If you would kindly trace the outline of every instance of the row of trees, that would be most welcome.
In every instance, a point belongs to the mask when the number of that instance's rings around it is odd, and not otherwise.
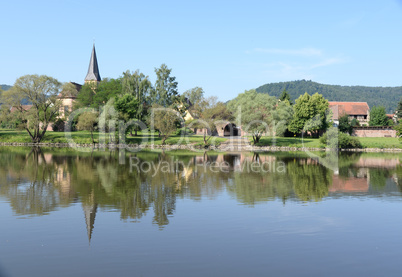
[[[332,125],[331,115],[328,111],[329,103],[321,94],[302,94],[292,105],[289,93],[284,89],[279,98],[253,90],[245,91],[226,104],[218,101],[216,97],[205,98],[203,88],[196,87],[179,95],[177,79],[171,75],[171,70],[164,64],[155,69],[156,81],[152,84],[149,77],[138,71],[133,72],[127,71],[118,79],[105,79],[96,86],[92,83],[84,84],[79,92],[74,85],[69,83],[63,85],[51,76],[28,75],[20,77],[11,89],[2,93],[1,97],[2,107],[2,121],[18,118],[21,127],[27,131],[34,142],[41,142],[49,125],[56,121],[61,107],[60,94],[77,96],[72,111],[87,108],[85,112],[74,118],[75,126],[78,130],[89,130],[92,134],[98,126],[107,131],[112,128],[116,129],[117,121],[125,123],[125,134],[129,132],[135,136],[140,128],[146,127],[158,131],[163,143],[179,127],[183,126],[186,113],[190,112],[193,118],[185,122],[188,127],[204,129],[204,143],[207,144],[212,135],[216,132],[219,123],[233,121],[245,131],[252,135],[254,143],[258,143],[263,135],[280,136],[304,133],[317,137],[324,132]],[[383,126],[390,124],[383,107],[373,107],[370,116],[370,126]],[[341,132],[351,132],[351,128],[360,124],[355,120],[350,121],[347,115],[340,118]],[[402,98],[398,106],[399,115],[402,114]],[[20,103],[29,102],[33,105],[30,109]]]
[[[78,92],[74,84],[70,83],[62,84],[52,77],[41,75],[26,75],[19,78],[11,89],[1,93],[0,104],[2,102],[0,122],[17,122],[20,128],[26,130],[34,143],[40,142],[51,124],[58,123],[64,124],[71,113],[80,110],[73,119],[73,128],[80,130],[90,130],[93,139],[93,132],[99,127],[108,132],[117,131],[116,123],[121,122],[126,124],[125,130],[135,136],[140,127],[147,127],[158,131],[163,143],[177,128],[183,124],[183,117],[189,107],[193,102],[192,112],[199,118],[207,122],[206,127],[210,123],[213,127],[213,121],[220,119],[231,119],[230,113],[226,110],[226,106],[213,97],[205,98],[203,89],[197,87],[187,91],[179,96],[177,88],[178,84],[170,69],[163,63],[160,68],[155,68],[156,80],[153,85],[148,77],[138,71],[133,72],[127,71],[118,79],[105,79],[98,84],[90,83],[84,84]],[[76,96],[72,111],[59,112],[63,110],[61,96]],[[29,108],[21,103],[31,103]],[[60,118],[63,114],[65,118]]]

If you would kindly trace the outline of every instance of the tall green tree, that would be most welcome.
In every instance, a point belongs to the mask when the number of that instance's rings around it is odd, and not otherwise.
[[[116,97],[114,105],[115,109],[119,112],[119,118],[125,122],[126,123],[136,118],[139,107],[141,106],[138,99],[132,94],[126,94],[120,97]],[[133,128],[136,132],[136,136],[137,134],[137,129],[139,128],[135,128],[136,124],[135,126],[129,126],[131,127],[125,130],[130,132],[132,136],[133,134],[132,132]]]
[[[371,110],[370,111],[370,115],[369,126],[388,126],[388,118],[386,114],[385,108],[382,106],[373,106]]]
[[[200,87],[195,87],[193,88],[188,90],[183,93],[183,96],[187,98],[191,103],[192,105],[196,105],[200,103],[204,100],[205,100],[204,95],[204,90]]]
[[[166,144],[165,143],[167,138],[173,134],[176,130],[177,123],[179,120],[179,113],[175,110],[171,108],[166,108],[156,104],[155,103],[152,107],[150,121],[151,119],[150,125],[154,127],[154,129],[158,130],[160,135],[162,138],[162,145]]]
[[[93,84],[88,83],[83,85],[77,95],[76,101],[74,101],[73,109],[75,110],[81,108],[88,107],[92,107],[94,103],[95,91],[93,87]]]
[[[122,82],[121,78],[115,79],[104,78],[96,87],[93,83],[88,83],[83,85],[77,95],[76,101],[74,103],[74,109],[82,108],[86,107],[97,108],[104,106],[111,98],[113,98],[122,93]]]
[[[398,103],[396,111],[397,119],[402,119],[402,96],[400,100]]]
[[[95,143],[93,133],[97,128],[97,124],[99,117],[99,113],[94,111],[87,111],[89,112],[82,113],[78,118],[78,122],[76,126],[77,129],[79,130],[83,130],[90,131],[92,142],[93,143]]]
[[[20,118],[24,123],[23,127],[29,134],[33,143],[40,143],[44,137],[50,123],[55,121],[60,108],[61,102],[57,96],[58,96],[61,91],[61,83],[54,78],[44,75],[26,75],[17,79],[12,89],[3,92],[1,100],[7,107],[16,109],[14,110],[15,116]],[[29,109],[21,104],[23,100],[28,100],[33,106]]]
[[[95,94],[93,97],[93,102],[90,107],[97,108],[98,108],[106,104],[109,100],[109,99],[113,98],[122,93],[122,78],[112,79],[114,78],[108,79],[110,78],[104,78],[98,85],[95,90]]]
[[[395,125],[394,128],[397,132],[397,138],[398,136],[401,140],[402,138],[402,118],[400,121],[399,119],[399,124]]]
[[[279,100],[284,101],[288,101],[290,104],[291,102],[290,94],[286,91],[288,90],[284,89],[279,97]]]
[[[171,76],[172,69],[169,69],[166,64],[162,64],[160,68],[155,68],[156,77],[157,77],[154,87],[151,93],[150,100],[150,104],[155,104],[159,105],[163,107],[168,107],[175,104],[177,105],[178,99],[178,89],[177,91],[178,82],[176,81],[176,77]]]
[[[140,121],[144,120],[147,114],[147,107],[149,103],[152,89],[152,85],[150,81],[148,76],[146,76],[138,70],[132,73],[128,71],[123,73],[122,84],[122,95],[131,95],[137,103],[135,106],[135,113],[131,114],[131,119],[135,119]],[[138,126],[134,126],[135,132],[137,136]]]
[[[346,113],[339,118],[339,131],[345,133],[351,134],[353,129],[350,120],[349,122],[349,117]]]
[[[306,93],[298,98],[293,106],[294,114],[289,126],[289,130],[294,133],[300,133],[304,131],[310,132],[313,136],[318,136],[320,131],[324,131],[328,128],[329,124],[328,119],[328,109],[329,105],[328,100],[324,98],[321,94],[316,93],[311,96],[307,93]]]
[[[244,130],[252,135],[254,144],[258,143],[263,134],[280,135],[279,131],[284,132],[286,129],[287,123],[292,114],[292,109],[289,104],[283,103],[278,104],[277,98],[266,94],[257,93],[255,90],[249,90],[242,93],[228,103],[228,109],[235,115],[237,124]]]

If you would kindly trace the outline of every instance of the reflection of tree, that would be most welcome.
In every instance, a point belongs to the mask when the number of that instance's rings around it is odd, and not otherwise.
[[[144,171],[131,170],[127,155],[125,164],[119,164],[118,153],[113,151],[107,152],[81,153],[61,151],[53,152],[37,149],[30,152],[5,150],[0,147],[0,194],[7,196],[16,213],[41,215],[50,212],[58,206],[81,202],[84,210],[88,231],[88,237],[91,237],[96,212],[103,209],[116,209],[120,211],[122,220],[139,220],[151,210],[154,214],[153,222],[162,228],[169,223],[169,217],[174,214],[176,207],[176,197],[189,198],[197,201],[203,198],[213,198],[225,190],[240,202],[249,205],[280,198],[284,203],[290,198],[297,197],[303,201],[320,200],[328,194],[328,189],[332,182],[332,172],[306,156],[302,158],[290,157],[283,154],[276,156],[270,154],[230,155],[206,154],[197,156],[189,154],[150,153],[144,152],[135,154],[139,162],[149,164],[143,167]],[[395,173],[399,183],[402,178],[401,166],[394,171],[370,170],[372,185],[383,186],[388,177]],[[340,167],[348,168],[360,155],[348,155],[339,159]],[[211,163],[217,164],[221,163],[222,167],[210,167]],[[278,171],[280,164],[286,171]]]
[[[386,182],[390,175],[392,174],[388,171],[390,170],[382,169],[370,168],[369,171],[370,181],[370,185],[378,189],[380,189],[386,186]]]
[[[288,163],[287,165],[288,173],[293,181],[294,186],[294,190],[296,194],[300,199],[304,201],[308,201],[312,200],[319,201],[328,194],[328,189],[332,183],[332,172],[325,167],[314,163],[314,160],[308,159],[300,159],[300,160]]]
[[[361,153],[350,153],[346,152],[344,153],[340,153],[339,156],[339,175],[342,177],[348,177],[351,175],[355,176],[356,174],[355,169],[354,171],[351,167],[354,163],[358,162],[361,156]]]
[[[291,178],[286,173],[285,162],[276,160],[272,156],[262,155],[258,153],[253,153],[253,155],[244,157],[241,166],[240,164],[241,170],[235,173],[234,178],[234,185],[228,188],[229,192],[234,194],[235,197],[241,202],[248,205],[253,205],[259,202],[263,202],[280,198],[285,203],[288,198],[293,194]]]
[[[249,205],[254,205],[259,202],[264,202],[278,198],[280,198],[285,203],[286,201],[292,193],[292,183],[287,174],[281,173],[273,173],[271,174],[267,173],[263,174],[239,172],[235,174],[235,186],[229,188],[229,192],[234,194],[239,202]]]
[[[51,211],[60,205],[60,196],[58,190],[53,186],[54,180],[53,169],[53,163],[48,164],[40,148],[32,148],[31,152],[27,155],[22,155],[6,154],[0,158],[1,176],[1,180],[6,180],[5,184],[1,184],[0,189],[0,193],[7,195],[14,210],[18,214],[29,214],[42,215]]]

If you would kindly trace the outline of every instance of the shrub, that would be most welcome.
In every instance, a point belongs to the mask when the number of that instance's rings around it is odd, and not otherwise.
[[[329,145],[330,148],[346,149],[355,148],[362,148],[362,145],[357,137],[353,137],[346,133],[343,133],[339,131],[334,128],[330,128],[320,139],[320,143],[327,145],[328,143],[328,137],[330,138]],[[337,146],[336,143],[336,133],[334,135],[333,132],[338,132],[337,133]],[[336,131],[332,130],[335,129]]]
[[[338,144],[339,148],[345,149],[350,148],[362,148],[362,146],[358,138],[357,137],[353,137],[348,134],[342,133],[341,132],[338,136]]]
[[[179,128],[181,129],[177,129],[175,135],[179,136],[184,135],[190,135],[195,133],[190,129],[188,128]]]
[[[57,119],[55,123],[52,125],[53,131],[58,132],[63,132],[65,128],[65,123],[62,119],[58,118],[60,119]]]

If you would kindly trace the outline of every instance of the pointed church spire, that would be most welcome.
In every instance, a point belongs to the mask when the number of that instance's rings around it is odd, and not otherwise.
[[[99,72],[98,65],[95,48],[95,44],[93,44],[93,47],[89,65],[88,72],[85,78],[85,83],[88,82],[95,82],[93,81],[100,82],[101,80],[100,74]]]

